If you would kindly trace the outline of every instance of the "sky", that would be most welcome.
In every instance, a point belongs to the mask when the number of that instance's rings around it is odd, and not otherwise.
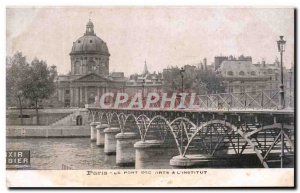
[[[282,34],[287,42],[284,57],[284,66],[290,67],[294,60],[294,10],[289,8],[246,8],[180,7],[48,7],[8,7],[6,11],[6,53],[9,57],[19,50],[30,60],[36,57],[47,61],[47,65],[56,65],[59,74],[65,74],[69,72],[71,67],[69,54],[71,50],[73,42],[84,34],[86,24],[91,17],[96,35],[106,42],[110,53],[110,72],[124,72],[127,76],[134,73],[141,73],[146,59],[149,72],[159,71],[170,66],[180,66],[199,63],[206,56],[209,65],[213,62],[215,56],[220,55],[226,56],[231,55],[238,56],[242,54],[252,56],[254,62],[265,60],[272,64],[279,55],[276,42]]]

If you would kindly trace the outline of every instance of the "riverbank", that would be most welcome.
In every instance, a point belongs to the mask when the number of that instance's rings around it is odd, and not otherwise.
[[[73,114],[75,119],[77,115],[81,114],[84,118],[84,115],[86,111],[86,109],[80,108],[72,108],[58,109],[53,108],[49,109],[39,109],[39,125],[44,125],[42,126],[51,125],[68,116]],[[6,112],[6,125],[18,125],[35,126],[37,122],[37,119],[35,109],[23,109],[23,120],[22,118],[23,123],[21,123],[20,113],[19,109],[7,109]],[[71,124],[69,125],[75,125],[73,124],[69,123]]]
[[[6,136],[9,138],[23,138],[27,137],[48,138],[57,138],[61,137],[65,138],[70,137],[90,137],[90,129],[88,125],[80,126],[24,126],[14,125],[10,125],[6,127]]]

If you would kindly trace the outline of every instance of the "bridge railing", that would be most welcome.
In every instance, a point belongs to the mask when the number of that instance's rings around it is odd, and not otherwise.
[[[161,96],[157,102],[148,104],[148,108],[162,109],[183,108],[188,109],[211,110],[257,110],[270,109],[275,110],[280,109],[280,93],[278,89],[274,90],[260,90],[248,92],[232,93],[222,93],[202,95],[196,95],[194,96],[191,94],[186,95],[182,105],[181,100],[182,95],[178,94],[174,102],[173,107],[171,107],[171,102],[167,102],[162,106],[162,98]],[[294,90],[285,89],[284,96],[285,108],[292,109],[294,108]],[[132,102],[133,96],[129,96],[129,100],[126,102],[118,105],[117,108],[128,108]],[[136,109],[146,108],[147,100],[147,96],[142,99],[142,107],[138,106],[132,107]],[[100,107],[100,103],[96,103],[88,107]],[[111,104],[113,109],[114,107],[113,103],[114,99],[112,99],[106,103]]]

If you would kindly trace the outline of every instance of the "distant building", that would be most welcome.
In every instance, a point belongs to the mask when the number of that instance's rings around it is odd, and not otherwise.
[[[246,56],[242,55],[237,58],[231,55],[232,56],[227,57],[229,56],[215,56],[214,60],[214,64],[215,70],[219,69],[220,68],[223,61],[229,61],[227,60],[234,61],[232,60],[237,61],[248,61],[252,62],[252,57],[250,56]]]
[[[280,65],[277,59],[274,63],[268,64],[264,61],[260,63],[252,64],[252,58],[248,56],[248,57],[241,56],[237,58],[231,56],[227,58],[229,59],[224,59],[217,70],[221,74],[224,79],[224,81],[226,92],[254,92],[258,90],[272,90],[279,89],[280,83]],[[284,67],[284,73],[285,85],[288,73],[287,75],[287,71]]]
[[[52,98],[56,98],[56,102],[52,102],[55,106],[70,107],[84,107],[84,105],[94,103],[97,96],[101,96],[104,92],[116,92],[124,89],[126,79],[123,72],[114,72],[109,75],[109,60],[110,54],[107,46],[105,42],[95,34],[93,22],[89,21],[86,26],[86,31],[83,36],[79,38],[74,42],[70,53],[71,67],[71,71],[69,75],[61,75],[57,77],[56,84],[56,92]]]
[[[132,95],[139,92],[144,92],[145,95],[150,92],[158,92],[162,91],[163,78],[162,73],[155,73],[157,72],[151,73],[148,70],[148,69],[146,61],[145,62],[143,72],[142,74],[135,74],[130,76],[129,80],[126,81],[125,90],[125,92]]]
[[[222,62],[229,59],[228,58],[227,56],[216,56],[214,59],[214,69],[217,70],[220,68]]]
[[[147,92],[159,92],[162,87],[162,80],[163,78],[161,73],[149,73],[146,62],[145,61],[143,74],[133,76],[129,79],[124,76],[124,72],[115,72],[109,73],[109,60],[110,54],[106,43],[94,33],[94,26],[92,22],[88,21],[85,34],[74,42],[70,53],[71,65],[71,72],[67,75],[58,75],[56,81],[56,90],[53,96],[49,99],[44,101],[46,106],[61,107],[83,107],[87,104],[91,104],[104,93],[109,92],[126,92],[129,94],[133,94],[144,91]]]

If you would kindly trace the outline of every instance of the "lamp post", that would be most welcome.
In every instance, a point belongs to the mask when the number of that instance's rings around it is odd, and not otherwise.
[[[183,74],[185,71],[183,67],[180,69],[180,73],[182,82],[180,83],[182,83],[181,86],[181,93],[183,93],[183,82],[184,74]]]
[[[284,39],[283,41],[283,36],[280,36],[280,40],[277,41],[278,49],[279,53],[280,51],[281,63],[281,77],[280,94],[280,109],[284,109],[285,107],[284,96],[284,92],[283,75],[283,53],[285,50],[285,45],[286,41]],[[281,164],[281,168],[283,168],[284,154],[284,138],[283,123],[281,126],[281,152],[280,156]]]
[[[143,79],[142,82],[142,98],[144,98],[144,89],[145,83],[145,79]]]
[[[289,107],[292,107],[292,100],[291,102],[292,96],[292,72],[293,74],[292,67],[289,71],[289,76],[290,74],[289,81],[289,88],[290,86],[289,91],[290,98],[289,103]]]
[[[280,94],[280,107],[278,108],[283,109],[285,108],[284,95],[284,91],[283,74],[283,52],[285,51],[285,47],[286,41],[284,40],[283,39],[284,36],[280,36],[280,40],[277,41],[278,49],[279,53],[280,51],[281,63],[280,61],[281,67],[281,77]]]
[[[183,86],[183,82],[184,74],[183,74],[185,71],[183,67],[180,69],[181,83],[181,94],[177,95],[180,100],[182,100],[183,100],[182,97],[184,96],[183,93],[184,91]],[[180,105],[177,107],[180,109],[184,109],[185,107],[184,103],[181,103],[181,101],[180,101]]]
[[[23,125],[23,116],[22,109],[21,96],[23,95],[23,91],[21,90],[19,90],[17,94],[17,95],[19,102],[20,113],[21,121],[21,125]]]

